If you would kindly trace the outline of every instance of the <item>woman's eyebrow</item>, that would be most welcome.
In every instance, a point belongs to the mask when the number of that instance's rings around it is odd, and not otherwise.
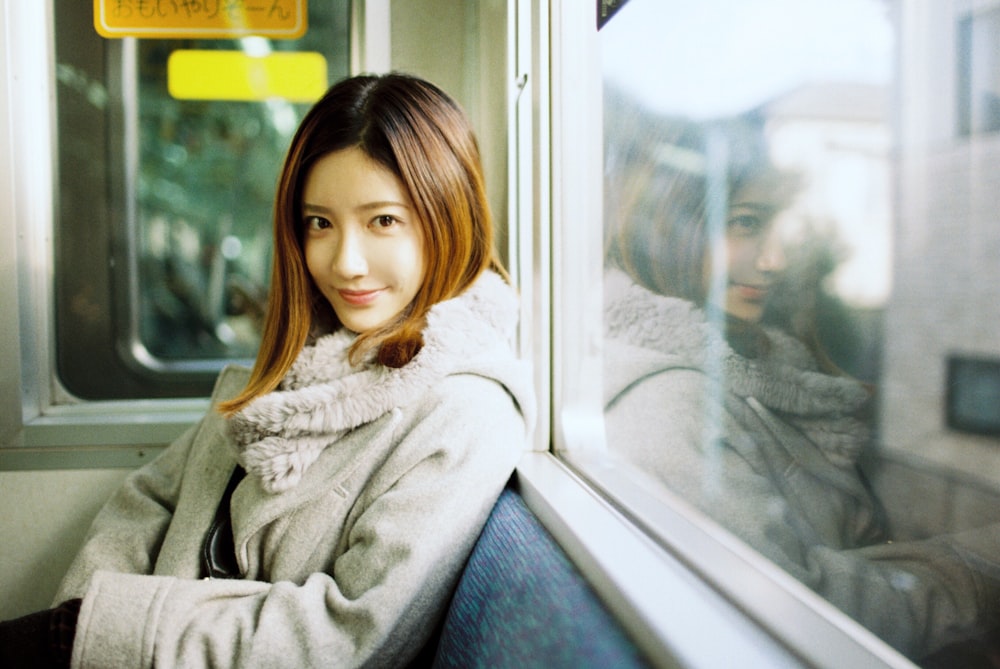
[[[773,203],[768,203],[757,201],[734,201],[729,204],[730,209],[739,209],[750,210],[757,213],[770,213],[775,212],[781,209],[780,205]]]
[[[411,206],[406,203],[392,200],[382,200],[364,203],[355,207],[356,210],[365,210],[378,209],[388,207],[394,207],[406,209],[411,209]],[[307,202],[303,202],[302,207],[302,211],[309,211],[321,213],[328,213],[333,212],[331,208],[321,205]]]
[[[409,205],[403,202],[388,200],[378,201],[363,204],[357,207],[357,209],[375,209],[387,207],[395,207],[407,209],[411,209]]]

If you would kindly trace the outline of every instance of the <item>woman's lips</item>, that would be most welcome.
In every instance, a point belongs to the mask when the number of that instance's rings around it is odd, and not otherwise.
[[[375,289],[373,290],[338,290],[338,294],[347,304],[360,307],[368,305],[375,301],[382,292],[383,289]]]
[[[734,284],[734,287],[743,299],[756,302],[765,300],[768,294],[770,287],[768,286],[758,286],[743,284]]]

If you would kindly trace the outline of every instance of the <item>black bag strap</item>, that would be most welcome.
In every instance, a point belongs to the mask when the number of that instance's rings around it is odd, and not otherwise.
[[[218,506],[214,519],[206,535],[202,548],[202,577],[234,579],[242,578],[236,558],[230,507],[231,497],[236,487],[245,476],[246,471],[238,464],[232,474]]]

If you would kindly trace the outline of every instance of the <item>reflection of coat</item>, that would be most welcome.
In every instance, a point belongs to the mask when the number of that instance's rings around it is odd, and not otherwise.
[[[634,284],[619,272],[610,272],[606,282],[606,415],[609,447],[652,474],[773,561],[904,652],[918,657],[994,623],[1000,610],[1000,529],[994,528],[921,542],[889,543],[884,540],[874,504],[854,464],[865,439],[864,427],[849,416],[865,402],[865,390],[854,381],[817,372],[813,359],[798,341],[770,331],[771,351],[758,361],[737,355],[700,311],[687,301],[656,295]]]
[[[418,651],[441,614],[469,550],[524,447],[534,405],[528,372],[513,356],[507,341],[516,318],[516,299],[498,277],[489,273],[461,297],[435,306],[428,320],[424,347],[409,365],[394,371],[375,365],[325,380],[351,340],[340,333],[326,336],[304,351],[280,391],[265,396],[243,411],[237,428],[213,411],[152,463],[134,473],[98,516],[84,547],[65,579],[57,598],[84,597],[74,649],[76,667],[329,666],[397,666]],[[233,493],[231,511],[238,560],[243,580],[200,580],[200,548],[237,459],[249,472]],[[246,370],[230,369],[222,373],[212,399],[233,396],[247,382]]]

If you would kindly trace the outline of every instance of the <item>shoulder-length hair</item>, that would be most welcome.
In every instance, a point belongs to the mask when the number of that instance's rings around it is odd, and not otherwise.
[[[688,300],[702,308],[709,308],[706,275],[710,247],[723,232],[728,218],[726,211],[730,197],[752,181],[763,179],[787,183],[791,176],[783,174],[771,165],[760,124],[751,117],[702,122],[650,113],[618,91],[611,90],[606,100],[606,137],[605,240],[606,264],[624,270],[636,283],[656,293]],[[753,357],[767,350],[768,342],[759,326],[720,313],[715,315],[723,325],[727,340],[739,353]],[[711,221],[713,207],[722,220]]]
[[[626,271],[638,284],[660,294],[678,297],[703,305],[706,299],[705,260],[713,235],[710,210],[714,205],[722,213],[724,226],[729,197],[751,180],[777,173],[769,164],[760,129],[744,118],[709,123],[652,114],[630,101],[609,95],[606,137],[605,244],[607,263]]]
[[[276,388],[312,334],[341,327],[331,306],[314,285],[305,264],[303,219],[301,208],[304,184],[311,167],[321,158],[335,151],[356,147],[400,179],[412,200],[422,232],[425,273],[422,285],[408,308],[387,324],[358,336],[350,353],[354,363],[373,350],[380,364],[401,368],[420,351],[427,312],[436,303],[459,295],[488,267],[507,277],[494,249],[494,229],[486,195],[478,145],[469,123],[458,104],[432,83],[407,75],[395,73],[380,76],[366,75],[347,78],[332,86],[304,117],[290,145],[278,182],[273,221],[274,247],[270,293],[260,348],[247,386],[241,394],[219,407],[225,413],[237,412],[255,398]]]

